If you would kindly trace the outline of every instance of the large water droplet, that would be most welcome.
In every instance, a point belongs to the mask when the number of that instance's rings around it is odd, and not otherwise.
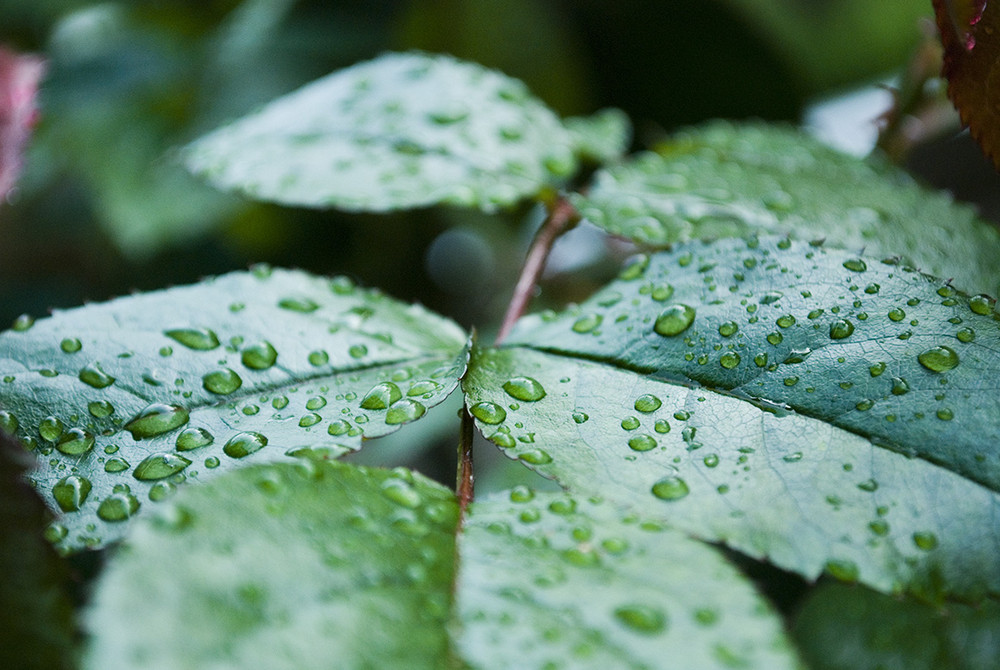
[[[719,361],[721,366],[726,369],[732,369],[738,366],[741,360],[740,356],[735,352],[730,351],[725,353],[721,356]]]
[[[642,452],[652,450],[658,446],[657,440],[653,436],[646,434],[634,435],[629,439],[628,444],[629,448],[635,451]]]
[[[132,434],[134,439],[139,440],[152,437],[169,432],[187,423],[189,419],[189,414],[188,410],[180,406],[161,403],[153,403],[142,410],[123,427]]]
[[[57,444],[56,449],[62,453],[69,455],[80,455],[89,452],[94,446],[95,438],[93,434],[81,428],[72,428],[64,433]]]
[[[106,418],[115,412],[114,407],[110,402],[101,400],[103,401],[93,401],[88,404],[88,411],[94,418]]]
[[[659,314],[654,325],[654,331],[658,334],[662,336],[670,337],[678,335],[688,329],[692,324],[696,316],[696,309],[685,304],[675,304],[668,307]]]
[[[654,496],[662,500],[669,501],[673,501],[681,499],[688,495],[690,491],[688,486],[684,480],[676,476],[668,476],[659,480],[652,486],[651,490]]]
[[[81,381],[96,389],[103,389],[115,382],[115,378],[104,372],[98,362],[93,362],[80,370],[78,376]]]
[[[242,385],[242,380],[236,372],[228,368],[220,368],[206,374],[202,377],[203,387],[208,391],[214,394],[221,395],[227,395],[232,393],[239,389]]]
[[[136,513],[141,506],[138,500],[133,494],[124,491],[114,493],[100,503],[97,512],[98,517],[107,522],[121,522],[126,520]]]
[[[531,377],[523,376],[513,378],[506,381],[503,385],[505,392],[515,399],[527,402],[533,402],[538,401],[545,397],[546,393],[545,389],[538,381]]]
[[[992,309],[990,298],[984,295],[978,295],[969,298],[969,307],[974,313],[982,315],[987,315],[991,313]]]
[[[426,411],[426,407],[421,403],[413,399],[405,398],[394,402],[389,408],[384,419],[387,425],[397,425],[407,423],[419,419]]]
[[[631,604],[616,608],[614,614],[617,620],[633,631],[649,635],[662,633],[667,628],[667,618],[663,611],[658,608],[644,605]]]
[[[188,451],[197,449],[214,443],[214,436],[206,429],[199,427],[191,427],[184,430],[178,435],[175,443],[176,447],[179,451]]]
[[[844,319],[838,319],[831,323],[829,333],[830,339],[844,339],[853,334],[855,328],[851,321]]]
[[[91,482],[86,478],[76,475],[71,475],[60,480],[53,488],[52,493],[59,507],[65,512],[77,511],[83,506],[92,488]]]
[[[233,458],[242,458],[254,453],[267,445],[268,441],[267,437],[261,434],[254,432],[241,432],[234,436],[224,445],[223,450],[225,454]]]
[[[9,434],[13,434],[19,426],[19,422],[15,415],[5,410],[0,410],[0,430]]]
[[[162,479],[182,471],[192,462],[188,459],[172,452],[167,452],[149,456],[139,463],[133,472],[133,477],[145,481]]]
[[[220,342],[215,332],[210,329],[204,328],[185,328],[165,331],[165,335],[185,346],[190,349],[200,351],[205,351],[213,349],[219,346]]]
[[[241,354],[241,360],[244,366],[256,370],[264,370],[273,366],[277,360],[278,354],[274,347],[268,341],[261,341],[250,345],[244,348]]]
[[[387,409],[394,403],[402,398],[402,393],[398,386],[392,382],[383,382],[376,385],[369,390],[361,401],[360,407],[371,410],[378,410]]]
[[[54,416],[50,415],[40,421],[38,428],[39,435],[47,441],[54,442],[62,436],[64,430],[64,426],[61,420]]]
[[[954,350],[947,346],[941,345],[929,349],[918,355],[918,361],[925,368],[934,372],[944,372],[953,369],[959,365],[960,361],[959,356]]]
[[[654,412],[662,406],[662,401],[657,396],[650,394],[644,394],[637,398],[634,404],[634,408],[639,412],[648,413]]]

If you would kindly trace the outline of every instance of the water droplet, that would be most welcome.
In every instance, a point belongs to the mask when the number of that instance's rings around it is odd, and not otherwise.
[[[935,549],[938,545],[938,538],[933,532],[925,531],[919,531],[914,533],[912,537],[915,545],[920,549],[924,551],[929,551]]]
[[[941,420],[948,421],[953,420],[954,416],[953,410],[949,408],[942,408],[936,411],[937,418]]]
[[[739,329],[738,325],[733,321],[727,321],[720,325],[718,329],[719,333],[724,337],[730,337],[737,333]]]
[[[80,455],[89,452],[94,446],[95,438],[93,434],[81,428],[72,428],[64,433],[59,440],[56,446],[57,450],[64,454],[71,455]]]
[[[601,325],[603,318],[600,314],[591,314],[577,319],[571,327],[574,332],[582,334],[589,333],[593,331]]]
[[[56,417],[50,415],[42,420],[39,424],[38,429],[39,435],[44,439],[51,442],[58,440],[62,435],[64,430],[64,426],[61,420]]]
[[[637,429],[640,425],[640,422],[638,418],[633,416],[629,416],[622,419],[620,424],[623,429],[629,431]]]
[[[533,378],[524,376],[512,378],[504,383],[503,387],[506,393],[515,399],[527,402],[533,402],[538,401],[545,397],[546,391],[538,381]]]
[[[989,297],[982,295],[978,295],[969,298],[969,307],[974,313],[982,315],[989,315],[992,311],[992,306]]]
[[[388,479],[382,485],[382,492],[384,496],[393,502],[403,507],[410,509],[416,509],[422,502],[420,494],[408,483],[399,479]]]
[[[829,333],[830,339],[844,339],[850,336],[854,331],[854,327],[850,320],[842,319],[838,319],[831,323]]]
[[[535,465],[542,465],[552,462],[551,456],[546,452],[540,449],[530,449],[519,454],[518,458],[527,463]]]
[[[52,489],[53,496],[62,511],[67,512],[78,511],[84,504],[92,488],[91,482],[86,478],[76,475],[71,475],[60,480]]]
[[[893,385],[891,391],[893,395],[903,395],[907,393],[910,389],[910,388],[906,380],[900,377],[896,377],[892,379]]]
[[[161,403],[153,403],[142,410],[123,427],[132,434],[134,439],[139,440],[152,437],[169,432],[187,423],[189,419],[189,414],[188,410],[180,406]]]
[[[779,332],[772,332],[766,336],[767,341],[772,345],[775,346],[779,345],[783,340],[783,335]]]
[[[326,365],[329,361],[329,356],[327,352],[323,350],[316,350],[309,353],[307,359],[310,364],[316,367],[320,367]]]
[[[670,337],[676,336],[688,329],[692,324],[696,316],[696,309],[685,304],[675,304],[668,307],[659,314],[654,325],[654,331],[661,336]]]
[[[649,413],[656,411],[662,406],[662,402],[657,396],[650,394],[644,394],[635,400],[634,407],[638,412]]]
[[[61,350],[66,353],[76,353],[82,349],[82,342],[77,338],[66,338],[61,341],[60,346]]]
[[[268,444],[268,439],[264,435],[254,432],[241,432],[234,436],[224,445],[223,450],[225,454],[233,458],[243,458],[258,451]]]
[[[13,434],[19,426],[19,422],[15,415],[5,410],[0,410],[0,430],[9,434]]]
[[[738,366],[741,360],[739,354],[730,351],[723,354],[720,358],[720,365],[726,369],[732,369]]]
[[[500,406],[491,402],[481,402],[474,405],[469,409],[472,415],[484,423],[494,425],[501,423],[506,419],[506,411]]]
[[[360,404],[361,408],[372,410],[380,410],[387,409],[394,403],[402,398],[402,393],[398,386],[392,382],[382,382],[371,388],[365,395]]]
[[[488,438],[489,440],[501,448],[508,449],[515,447],[517,443],[515,439],[508,433],[498,431]]]
[[[780,291],[769,291],[764,294],[759,301],[761,305],[767,305],[775,303],[783,297],[783,293]]]
[[[322,417],[316,413],[309,413],[302,416],[297,424],[301,427],[310,427],[322,421]]]
[[[958,366],[960,361],[957,353],[949,347],[941,345],[929,349],[918,355],[918,361],[925,368],[934,372],[944,372],[953,369]]]
[[[420,380],[412,384],[407,391],[407,396],[412,397],[428,397],[435,393],[438,393],[442,389],[441,385],[434,381],[430,380]]]
[[[104,372],[98,362],[93,362],[81,369],[78,376],[81,381],[96,389],[103,389],[115,382],[115,378]]]
[[[161,481],[154,484],[151,488],[148,494],[149,499],[154,502],[160,502],[165,500],[172,496],[176,492],[177,488],[175,484],[171,482]]]
[[[796,320],[794,316],[787,314],[789,315],[784,315],[776,319],[776,323],[779,327],[783,328],[787,328],[795,324]]]
[[[368,348],[364,345],[353,345],[348,349],[348,353],[351,358],[358,359],[362,358],[368,354]]]
[[[635,632],[652,635],[661,633],[667,628],[667,618],[663,611],[657,608],[644,605],[629,604],[615,609],[614,614],[617,620]]]
[[[113,494],[101,502],[98,508],[97,513],[98,517],[107,522],[121,522],[126,520],[136,513],[140,507],[138,499],[133,495],[125,491],[120,491]]]
[[[887,365],[883,362],[878,362],[870,366],[869,370],[870,376],[874,378],[879,376],[885,372]]]
[[[784,364],[798,364],[803,362],[811,355],[812,351],[809,347],[802,349],[795,349],[791,350],[786,358],[781,362]]]
[[[210,432],[203,428],[199,427],[189,427],[181,432],[177,437],[175,442],[177,450],[182,451],[188,451],[197,449],[214,443],[214,437]]]
[[[219,346],[220,342],[215,332],[210,329],[204,328],[184,328],[165,331],[165,335],[190,349],[200,351],[205,351],[213,349]]]
[[[244,348],[241,354],[241,361],[245,367],[255,370],[264,370],[273,366],[276,362],[278,355],[274,347],[268,341],[261,341],[250,345]]]
[[[654,424],[654,431],[660,434],[665,434],[670,432],[671,428],[669,422],[665,419],[657,419]]]
[[[88,411],[94,418],[106,418],[115,412],[114,407],[110,402],[101,400],[103,401],[93,401],[88,404]]]
[[[719,458],[717,454],[708,454],[703,458],[703,462],[706,467],[713,468],[718,466],[719,462]]]
[[[236,372],[229,368],[220,368],[203,375],[202,380],[204,389],[214,394],[221,395],[227,395],[232,393],[239,389],[242,385],[242,380]]]
[[[825,565],[826,572],[833,577],[841,581],[852,583],[857,582],[860,573],[857,565],[852,561],[844,559],[830,559]]]
[[[309,298],[303,297],[291,297],[279,300],[278,306],[287,310],[303,313],[311,313],[319,308],[319,304]]]
[[[141,481],[157,480],[165,478],[182,471],[192,462],[188,459],[172,452],[167,452],[148,456],[139,463],[133,472],[133,477]]]
[[[662,500],[669,501],[673,501],[681,499],[688,495],[690,491],[688,486],[684,480],[676,476],[667,476],[654,483],[651,489],[653,495]]]
[[[350,424],[344,420],[334,420],[328,427],[327,433],[334,436],[337,436],[347,434],[350,430]]]
[[[104,467],[105,472],[112,473],[117,473],[125,471],[129,469],[130,465],[125,459],[118,457],[107,460]]]
[[[12,324],[12,330],[19,332],[23,332],[29,330],[34,325],[35,319],[28,314],[22,314],[15,318]]]
[[[413,399],[405,398],[394,402],[389,408],[384,419],[387,425],[397,425],[407,423],[418,419],[423,416],[426,411],[426,407],[421,403]]]
[[[960,341],[964,343],[972,342],[975,339],[976,335],[975,331],[969,327],[965,327],[956,332],[956,338]]]
[[[519,485],[510,491],[509,497],[512,502],[521,503],[529,502],[534,499],[535,495],[534,491],[523,485]]]
[[[636,280],[642,277],[645,273],[650,261],[649,257],[645,255],[638,255],[630,260],[619,275],[619,279],[626,281]]]
[[[658,446],[657,440],[653,436],[646,434],[638,434],[629,439],[628,444],[629,448],[634,451],[643,452],[651,450]]]

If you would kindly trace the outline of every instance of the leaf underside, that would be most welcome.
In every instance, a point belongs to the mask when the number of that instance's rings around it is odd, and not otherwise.
[[[913,591],[927,598],[950,596],[973,599],[1000,592],[995,517],[999,510],[996,396],[984,380],[997,379],[999,327],[987,298],[967,298],[945,285],[898,266],[787,241],[730,241],[707,245],[695,243],[633,262],[617,280],[582,305],[562,314],[525,317],[506,342],[520,347],[476,353],[464,384],[468,404],[485,435],[509,454],[580,495],[601,494],[627,503],[697,537],[720,542],[813,579],[823,570],[847,581],[860,581],[885,592]]]
[[[251,273],[233,273],[191,286],[134,296],[70,311],[0,334],[0,420],[40,457],[31,480],[60,518],[50,531],[64,551],[102,545],[124,535],[129,518],[168,497],[185,481],[200,481],[242,464],[298,456],[333,458],[361,447],[363,439],[382,436],[419,417],[453,391],[466,366],[465,335],[458,326],[421,308],[397,302],[375,291],[359,289],[344,278],[329,280],[299,272],[259,268]]]
[[[577,168],[577,139],[546,106],[531,95],[523,83],[492,70],[445,56],[416,53],[389,54],[329,75],[266,105],[263,109],[193,143],[183,152],[187,167],[222,189],[237,189],[254,198],[287,204],[364,211],[381,211],[444,204],[476,207],[489,211],[512,204],[570,176]],[[611,123],[610,136],[622,125]]]
[[[787,234],[808,241],[823,239],[829,245],[879,257],[897,257],[926,273],[953,280],[954,285],[972,293],[983,291],[996,295],[1000,289],[1000,270],[995,260],[1000,254],[1000,234],[990,225],[977,218],[972,208],[955,203],[948,194],[923,191],[912,178],[894,166],[844,155],[793,129],[762,125],[715,122],[679,133],[661,146],[658,153],[643,153],[622,164],[599,171],[589,192],[572,196],[583,216],[613,234],[625,236],[644,244],[661,246],[696,238],[742,236],[750,233]]]

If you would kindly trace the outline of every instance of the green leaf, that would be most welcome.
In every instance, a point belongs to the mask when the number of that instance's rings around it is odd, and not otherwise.
[[[909,590],[932,598],[945,594],[974,598],[1000,591],[1000,567],[993,552],[1000,495],[969,479],[998,484],[997,400],[983,380],[996,379],[998,326],[989,300],[967,299],[946,286],[905,269],[799,243],[731,240],[708,245],[696,243],[640,260],[586,303],[563,314],[525,318],[507,341],[553,353],[518,348],[478,353],[464,382],[469,407],[489,439],[572,491],[622,500],[700,538],[717,541],[813,579],[823,571],[888,592]],[[968,342],[955,336],[965,327],[976,333]],[[897,307],[908,311],[904,322],[889,315]]]
[[[551,111],[531,95],[521,82],[480,66],[429,53],[388,54],[328,76],[275,101],[254,114],[218,130],[189,146],[184,155],[188,167],[220,188],[237,189],[254,198],[295,205],[370,211],[382,211],[439,204],[474,206],[489,211],[514,203],[570,176],[576,169],[572,136]]]
[[[778,616],[737,571],[714,548],[656,524],[641,524],[635,516],[625,517],[609,503],[572,498],[562,494],[536,494],[521,486],[510,493],[510,499],[474,503],[459,544],[461,556],[456,608],[462,626],[456,647],[474,667],[570,667],[575,668],[662,667],[668,657],[671,667],[700,668],[721,667],[798,668]]]
[[[296,669],[377,667],[440,668],[446,665],[457,508],[453,495],[435,483],[403,470],[389,472],[328,462],[305,462],[245,468],[205,485],[187,489],[173,504],[137,527],[103,575],[87,618],[91,642],[85,667],[107,670],[141,667],[150,669],[187,667]]]
[[[598,172],[589,193],[572,197],[583,216],[612,233],[629,237],[643,244],[664,245],[699,237],[740,236],[750,233],[786,233],[805,240],[826,239],[829,244],[879,257],[901,256],[905,262],[936,276],[954,279],[956,286],[972,292],[983,290],[996,295],[1000,289],[1000,273],[996,260],[1000,255],[1000,236],[994,227],[978,219],[969,206],[955,204],[947,194],[922,191],[907,174],[890,165],[845,156],[798,131],[763,125],[734,125],[718,122],[678,134],[655,153],[642,153],[628,163]]]
[[[128,519],[167,497],[184,481],[201,480],[244,463],[286,458],[285,454],[332,458],[361,447],[362,439],[388,434],[440,402],[454,389],[465,368],[464,332],[456,325],[421,308],[394,301],[376,291],[358,289],[347,278],[326,279],[299,272],[258,267],[251,273],[233,273],[191,286],[129,297],[56,314],[31,325],[26,320],[0,336],[0,417],[42,461],[32,479],[52,509],[62,516],[52,530],[63,550],[102,545],[123,535]]]
[[[814,591],[808,598],[796,617],[793,634],[811,669],[818,670],[988,670],[995,667],[1000,654],[1000,605],[995,601],[988,601],[975,608],[955,603],[941,609],[908,599],[891,598],[865,589],[826,584]]]
[[[520,322],[507,342],[604,361],[617,366],[786,405],[799,412],[871,438],[880,445],[936,462],[1000,492],[1000,397],[993,389],[1000,376],[1000,318],[993,311],[994,302],[982,296],[969,297],[940,282],[901,266],[799,243],[772,240],[725,240],[709,245],[697,243],[636,260],[617,279],[579,306],[555,316],[531,316]]]
[[[72,652],[75,633],[71,605],[65,589],[69,579],[66,568],[42,533],[50,517],[44,503],[22,479],[32,460],[9,435],[0,430],[0,575],[5,576],[0,582],[0,626],[3,642],[0,646],[0,667],[8,668],[61,670],[74,667]]]
[[[617,160],[626,152],[630,144],[632,131],[630,121],[624,112],[615,108],[607,108],[587,117],[575,117],[567,118],[564,123],[571,134],[577,153],[587,160],[598,164]]]

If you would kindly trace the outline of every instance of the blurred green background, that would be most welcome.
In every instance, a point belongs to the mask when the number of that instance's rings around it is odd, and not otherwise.
[[[50,310],[181,283],[263,262],[329,274],[345,274],[408,301],[417,301],[490,335],[503,312],[538,215],[528,207],[496,216],[439,208],[385,216],[280,208],[214,192],[185,174],[174,159],[174,149],[201,134],[315,78],[388,50],[420,49],[446,52],[500,69],[527,82],[538,96],[563,115],[587,114],[607,105],[623,108],[635,122],[635,147],[647,146],[675,127],[717,117],[799,121],[806,106],[819,97],[898,73],[921,38],[920,21],[932,15],[930,0],[637,0],[617,3],[600,0],[255,0],[92,2],[69,0],[0,0],[0,44],[45,55],[50,65],[40,96],[41,116],[18,190],[0,212],[0,325],[25,312],[41,317]],[[583,297],[611,275],[618,246],[584,230],[559,248],[539,304],[554,305]],[[948,138],[920,160],[938,167],[947,151],[959,152],[955,164],[983,173],[985,161],[961,139]],[[431,459],[422,470],[447,480],[450,466]],[[997,194],[995,175],[987,169],[987,192]],[[959,170],[954,166],[935,178],[943,184]],[[979,181],[963,176],[958,186]]]

